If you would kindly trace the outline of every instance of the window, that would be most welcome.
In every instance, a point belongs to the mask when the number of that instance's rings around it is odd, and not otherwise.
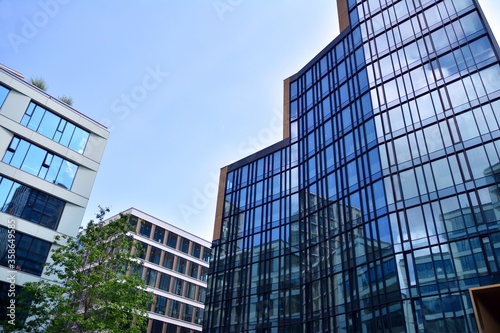
[[[196,311],[195,323],[200,324],[202,324],[203,316],[203,314],[204,310],[200,308],[197,308]]]
[[[210,260],[210,249],[205,247],[204,246],[203,255],[203,259],[204,261],[209,262]]]
[[[160,289],[167,291],[169,291],[170,282],[171,280],[171,276],[167,274],[163,273],[161,273],[160,281],[159,286]]]
[[[193,262],[191,262],[189,271],[189,275],[194,278],[196,278],[198,277],[199,265]]]
[[[152,319],[151,318],[152,323],[151,328],[151,333],[162,333],[163,331],[163,322],[158,320]]]
[[[474,116],[472,112],[469,111],[456,116],[456,120],[463,142],[468,140],[479,136],[480,134],[475,123]]]
[[[167,327],[166,333],[177,333],[177,328],[179,327],[175,324],[167,324],[166,323]]]
[[[194,300],[195,299],[196,285],[191,283],[187,283],[186,286],[186,290],[185,297],[189,298]]]
[[[174,300],[170,300],[170,304],[168,314],[168,316],[175,318],[178,318],[180,310],[180,302]]]
[[[84,150],[89,137],[89,132],[86,131],[70,122],[67,121],[59,116],[32,102],[28,107],[21,121],[21,124],[81,154],[82,154]]]
[[[0,86],[0,108],[1,108],[7,96],[10,91],[11,90],[1,85]]]
[[[481,71],[480,74],[481,77],[486,90],[486,93],[490,94],[499,90],[500,88],[500,84],[498,78],[500,74],[500,66],[496,65]],[[480,97],[484,95],[485,94],[480,94]]]
[[[180,250],[185,253],[188,254],[189,252],[189,245],[190,241],[187,239],[183,237],[181,237],[181,245]]]
[[[205,303],[206,293],[206,289],[202,287],[199,287],[198,290],[198,297],[197,297],[199,302]]]
[[[191,305],[185,304],[184,307],[184,313],[182,318],[184,321],[191,322],[193,318],[193,306]]]
[[[151,233],[152,225],[151,223],[146,221],[142,221],[139,233],[142,235],[147,237],[148,238],[150,237]]]
[[[16,248],[15,269],[24,272],[36,275],[41,276],[51,245],[50,243],[20,232],[15,232],[15,244]],[[14,269],[9,265],[7,247],[7,242],[3,242],[2,246],[0,249],[0,265]],[[8,236],[8,229],[4,227],[0,226],[0,239],[6,240]]]
[[[149,268],[148,268],[146,272],[145,282],[148,286],[155,287],[156,283],[157,276],[158,272],[156,270]]]
[[[200,259],[201,251],[201,245],[199,244],[194,243],[193,245],[192,252],[192,256],[194,256],[196,258]]]
[[[472,55],[473,56],[476,63],[479,64],[484,61],[494,57],[494,53],[490,42],[489,41],[488,37],[484,37],[480,39],[475,41],[470,44],[470,49],[474,51]]]
[[[179,257],[177,262],[177,266],[176,271],[183,274],[186,272],[186,268],[187,260]]]
[[[173,293],[177,294],[182,296],[183,288],[183,283],[184,281],[178,278],[174,278],[174,286]]]
[[[142,275],[144,268],[142,265],[138,265],[140,266],[135,266],[132,268],[131,275],[135,275],[140,279],[142,279]]]
[[[466,151],[466,153],[472,174],[475,179],[479,179],[485,176],[484,172],[486,167],[486,166],[490,165],[486,154],[483,146],[480,146]]]
[[[208,277],[208,268],[203,266],[202,265],[201,272],[201,280],[206,282]]]
[[[175,249],[177,246],[177,238],[178,238],[177,234],[170,232],[169,233],[167,239],[167,243],[166,245]]]
[[[156,303],[154,312],[160,314],[165,314],[166,306],[166,301],[167,301],[166,297],[158,295],[157,296]]]
[[[74,164],[66,160],[20,138],[14,137],[11,142],[4,156],[2,161],[14,167],[18,168],[38,177],[70,190],[73,183],[78,167]]]
[[[64,201],[42,192],[0,176],[0,210],[7,213],[24,219],[51,229],[56,230],[65,205]]]
[[[472,12],[472,13],[460,19],[461,24],[464,31],[465,36],[470,36],[477,32],[479,32],[483,30],[483,26],[477,12]]]
[[[154,234],[154,240],[158,242],[163,243],[165,233],[165,229],[162,228],[158,226],[156,226]]]
[[[143,242],[137,242],[136,245],[136,255],[141,259],[145,259],[146,254],[148,246],[149,245]]]
[[[174,258],[175,258],[174,254],[167,252],[165,252],[163,265],[165,268],[172,269],[173,267]]]
[[[131,231],[135,232],[136,231],[137,221],[138,223],[138,218],[135,216],[130,216],[129,218],[129,222],[131,227]]]
[[[153,246],[152,245],[149,257],[149,261],[155,264],[159,264],[160,262],[161,253],[162,251],[160,249]]]

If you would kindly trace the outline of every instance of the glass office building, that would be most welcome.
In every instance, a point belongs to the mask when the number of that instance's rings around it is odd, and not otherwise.
[[[338,0],[341,33],[298,73],[284,81],[284,140],[222,169],[215,225],[204,325],[204,332],[476,332],[485,324],[475,320],[477,310],[488,308],[487,294],[499,296],[494,285],[500,283],[500,159],[500,80],[499,49],[476,0]],[[475,300],[473,289],[479,287],[488,290]],[[488,318],[491,307],[481,317]]]

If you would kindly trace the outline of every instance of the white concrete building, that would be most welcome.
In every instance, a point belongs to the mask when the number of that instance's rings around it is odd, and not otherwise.
[[[202,322],[205,307],[204,303],[206,294],[208,270],[211,253],[210,242],[134,208],[131,208],[121,213],[129,215],[130,222],[135,228],[134,239],[142,243],[142,255],[138,257],[144,262],[140,273],[149,290],[154,296],[154,301],[148,310],[149,323],[146,333],[194,333],[202,331]],[[107,220],[116,219],[118,215]]]
[[[22,75],[0,64],[0,319],[5,319],[6,312],[3,308],[9,304],[9,291],[28,282],[50,277],[44,273],[43,265],[48,259],[55,235],[77,236],[109,134],[106,128],[88,117],[29,83]]]

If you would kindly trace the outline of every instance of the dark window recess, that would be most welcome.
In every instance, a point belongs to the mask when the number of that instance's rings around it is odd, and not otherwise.
[[[167,239],[167,243],[166,245],[172,248],[176,248],[177,244],[178,235],[174,233],[170,232],[169,233]]]
[[[143,221],[142,220],[140,230],[139,232],[140,234],[149,238],[151,234],[152,226],[151,222]]]
[[[51,243],[42,240],[20,232],[15,231],[15,262],[9,261],[8,242],[3,242],[0,246],[0,265],[13,270],[17,270],[35,275],[41,276],[43,268],[50,250]],[[10,229],[0,226],[0,239],[4,240],[8,239],[9,231],[15,229]]]
[[[161,250],[157,248],[152,246],[151,249],[149,257],[149,261],[153,263],[158,264],[160,263],[161,251]]]
[[[156,226],[154,234],[154,240],[158,242],[163,243],[164,238],[165,234],[165,229],[162,228],[158,226]]]
[[[18,183],[4,177],[0,177],[0,206],[1,211],[43,226],[51,229],[56,230],[65,205],[65,202],[57,198],[27,186]]]
[[[187,239],[183,237],[181,237],[181,245],[180,250],[185,253],[188,254],[189,250],[189,245],[190,241]]]
[[[131,229],[134,233],[136,231],[136,227],[138,222],[138,218],[136,216],[132,216],[132,214],[129,218],[129,222],[131,227]]]

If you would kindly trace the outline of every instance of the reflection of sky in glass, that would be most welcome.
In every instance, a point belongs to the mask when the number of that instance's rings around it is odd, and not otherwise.
[[[37,176],[43,163],[46,156],[46,151],[36,146],[31,145],[29,149],[21,166],[21,169],[34,175]]]
[[[28,108],[21,122],[21,124],[31,129],[79,153],[83,153],[86,144],[89,136],[88,132],[78,127],[55,114],[38,105],[31,103]]]
[[[45,111],[44,115],[42,121],[41,121],[39,126],[37,132],[47,137],[52,138],[57,129],[58,126],[61,119],[53,113]]]
[[[71,188],[78,166],[55,155],[49,153],[43,149],[26,141],[15,138],[13,138],[10,146],[13,151],[7,151],[4,157],[3,161],[15,167],[53,183],[64,185],[67,189]]]

